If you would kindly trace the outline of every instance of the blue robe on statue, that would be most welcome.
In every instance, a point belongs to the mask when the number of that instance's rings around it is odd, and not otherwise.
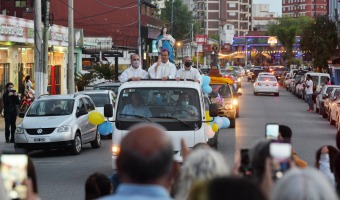
[[[162,35],[160,35],[159,37],[158,35],[157,42],[158,45],[160,40],[162,41],[162,47],[160,49],[159,55],[162,49],[167,49],[169,52],[169,61],[173,63],[175,63],[174,58],[174,53],[173,46],[171,44],[169,40],[162,40],[161,39],[165,37]]]

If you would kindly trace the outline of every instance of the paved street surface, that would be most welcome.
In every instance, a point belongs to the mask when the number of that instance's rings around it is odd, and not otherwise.
[[[293,147],[301,158],[308,162],[310,166],[314,166],[314,159],[316,150],[323,145],[335,145],[336,128],[328,124],[330,123],[314,112],[310,113],[306,112],[308,105],[291,94],[284,89],[280,89],[280,97],[270,96],[253,96],[252,83],[244,82],[240,91],[244,94],[240,98],[240,118],[237,119],[236,125],[236,129],[226,129],[219,132],[219,149],[226,157],[230,164],[232,164],[240,148],[248,148],[257,140],[264,138],[265,123],[278,123],[287,125],[291,127],[293,131]],[[37,151],[30,153],[36,167],[39,191],[41,199],[60,199],[67,200],[84,199],[84,186],[86,178],[91,174],[95,172],[101,172],[107,175],[111,174],[110,140],[104,140],[100,149],[91,149],[90,144],[86,145],[81,155],[77,156],[68,155],[67,152],[59,151]],[[13,150],[13,144],[4,144],[3,120],[1,118],[0,131],[0,149],[5,150]]]

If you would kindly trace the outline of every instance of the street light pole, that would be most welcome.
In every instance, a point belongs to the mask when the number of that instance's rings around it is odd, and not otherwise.
[[[172,0],[171,14],[171,35],[173,35],[173,8],[174,0]]]
[[[140,59],[140,63],[142,63],[141,60],[142,57],[141,52],[142,54],[141,47],[141,0],[138,0],[138,54]]]
[[[68,0],[68,68],[67,72],[68,88],[68,94],[73,94],[75,91],[74,68],[74,16],[73,9],[74,3],[73,5],[73,0]]]
[[[42,77],[43,79],[42,66],[42,30],[41,21],[42,17],[41,10],[41,1],[35,0],[37,1],[34,1],[34,29],[34,72],[35,84],[35,96],[38,97],[43,94],[43,84]]]

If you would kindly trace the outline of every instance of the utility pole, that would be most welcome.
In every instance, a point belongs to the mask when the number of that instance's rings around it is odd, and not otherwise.
[[[173,8],[174,0],[172,0],[172,4],[171,13],[171,35],[173,35]]]
[[[73,5],[73,0],[68,0],[68,63],[67,78],[68,94],[72,94],[75,92],[74,67],[74,18],[73,9],[74,3]]]
[[[48,39],[49,41],[48,34],[49,36],[48,31],[50,26],[49,22],[50,8],[50,0],[46,0],[44,3],[44,8],[43,6],[44,12],[44,21],[43,42],[43,63],[42,67],[43,77],[42,75],[43,82],[42,80],[43,84],[42,93],[47,93],[47,88],[48,82],[47,84],[48,76],[47,78],[48,60]]]
[[[41,0],[35,0],[34,3],[34,12],[35,10],[34,19],[34,64],[35,84],[35,96],[38,97],[42,94],[43,90],[42,79],[42,30],[41,21],[42,17],[41,10]]]
[[[142,57],[141,52],[142,54],[141,47],[141,0],[138,0],[138,53],[140,60],[139,59],[140,63],[142,63],[141,61]],[[119,75],[114,75],[117,76]],[[143,67],[145,67],[144,65]]]

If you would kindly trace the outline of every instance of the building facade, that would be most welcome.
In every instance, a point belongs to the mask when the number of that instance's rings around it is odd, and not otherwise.
[[[329,10],[328,7],[328,0],[282,0],[282,15],[285,15],[290,17],[294,17],[305,16],[314,17],[318,15],[327,15]]]
[[[272,23],[276,22],[277,14],[274,12],[269,12],[269,4],[253,4],[252,7],[252,30],[255,31],[266,31],[268,30],[268,26],[271,22]]]

